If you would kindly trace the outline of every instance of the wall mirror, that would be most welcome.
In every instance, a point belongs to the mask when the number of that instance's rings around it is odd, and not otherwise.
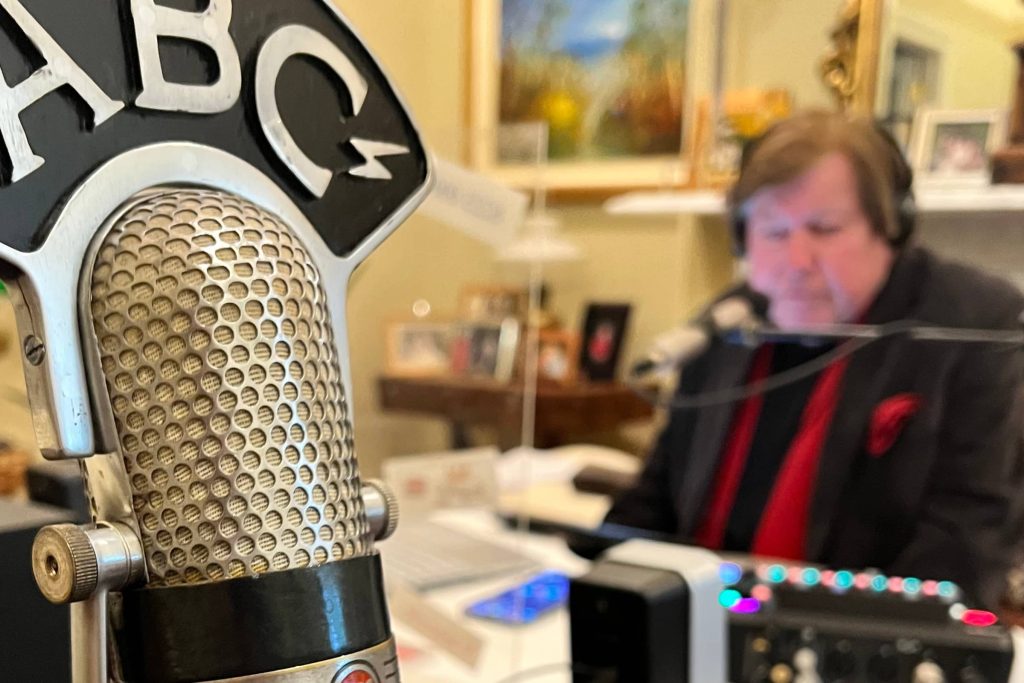
[[[1013,107],[1020,64],[1012,46],[1024,42],[1024,3],[1019,0],[846,0],[840,11],[840,18],[833,35],[833,56],[844,55],[836,63],[847,65],[850,69],[833,72],[832,84],[846,87],[847,106],[864,113],[871,113],[886,124],[903,144],[909,143],[914,115],[923,107],[947,110],[971,110],[994,109],[1008,111]]]

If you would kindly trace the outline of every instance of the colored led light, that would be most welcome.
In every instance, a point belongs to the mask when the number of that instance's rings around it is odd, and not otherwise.
[[[994,625],[998,622],[998,617],[990,611],[968,609],[961,615],[961,621],[967,625],[977,627],[986,627]]]
[[[723,584],[727,586],[736,584],[743,577],[743,570],[738,564],[727,562],[720,565],[719,570],[719,574]]]
[[[821,573],[818,569],[812,568],[807,568],[803,570],[801,578],[804,584],[808,586],[814,586],[819,584],[821,580]]]
[[[949,581],[942,581],[938,583],[938,594],[943,597],[950,598],[954,597],[958,594],[958,589],[956,585]]]
[[[967,611],[966,607],[960,603],[956,603],[951,605],[949,609],[949,614],[950,618],[956,621],[960,621],[964,615]]]
[[[867,574],[858,573],[855,578],[855,585],[858,589],[862,590],[866,590],[870,587],[871,583],[871,576]]]
[[[756,599],[762,603],[766,603],[771,601],[773,597],[773,590],[767,585],[760,584],[753,587],[750,592],[752,597]]]
[[[882,592],[886,590],[888,586],[888,581],[886,576],[882,575],[876,575],[870,579],[870,587],[877,592]]]
[[[929,597],[933,597],[938,595],[939,591],[938,586],[938,582],[931,580],[927,580],[922,583],[922,590],[923,594]]]
[[[729,610],[735,613],[749,614],[758,612],[760,609],[760,603],[756,598],[749,597],[738,600],[739,601],[729,608]]]
[[[796,584],[802,581],[803,574],[803,570],[801,567],[793,566],[787,570],[787,578],[789,583]]]
[[[836,572],[833,583],[836,588],[844,590],[851,588],[854,584],[854,575],[848,571],[843,570]]]
[[[776,564],[768,567],[767,572],[767,580],[773,583],[780,583],[786,580],[786,569],[781,565]]]
[[[834,584],[835,572],[831,570],[825,570],[821,572],[821,585],[828,587],[832,587]]]
[[[731,609],[742,600],[741,594],[735,590],[729,589],[721,592],[719,596],[719,603],[727,609]]]
[[[916,595],[922,591],[922,580],[911,577],[903,579],[903,591],[908,594],[912,595]]]
[[[890,577],[886,583],[888,590],[895,593],[899,593],[903,591],[903,579],[899,577]]]

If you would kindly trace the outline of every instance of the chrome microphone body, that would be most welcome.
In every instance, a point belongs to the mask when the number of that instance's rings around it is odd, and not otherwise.
[[[391,494],[382,485],[360,481],[331,315],[317,266],[295,233],[278,217],[235,194],[203,188],[155,188],[130,201],[97,235],[83,271],[82,316],[83,345],[96,395],[106,398],[107,412],[98,407],[98,431],[117,452],[106,461],[110,472],[122,465],[129,494],[129,520],[119,531],[127,540],[138,534],[145,585],[114,585],[109,607],[116,655],[110,666],[111,680],[173,682],[230,680],[321,683],[370,683],[398,678],[375,540],[392,532],[398,515]],[[33,562],[42,587],[55,566],[67,566],[60,539]],[[102,462],[86,469],[94,506],[109,485]],[[67,559],[90,557],[89,540],[76,537],[67,543]]]

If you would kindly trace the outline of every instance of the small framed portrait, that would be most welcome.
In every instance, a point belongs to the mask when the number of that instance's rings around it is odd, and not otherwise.
[[[450,373],[451,357],[452,325],[446,323],[419,321],[391,323],[386,329],[386,365],[388,373],[393,375],[426,377],[431,376],[442,376]]]
[[[462,323],[455,326],[451,346],[451,370],[454,375],[494,379],[501,382],[508,382],[512,377],[519,340],[520,322],[514,318],[508,318],[499,323]]]
[[[471,285],[466,287],[460,292],[459,305],[459,312],[461,317],[467,320],[501,322],[508,318],[525,319],[529,302],[527,289],[495,285]]]
[[[993,151],[1005,142],[1007,126],[1007,111],[998,109],[976,110],[942,110],[925,108],[918,111],[914,121],[910,150],[911,162],[919,180],[940,181],[971,184],[983,184],[989,180],[990,159]]]
[[[631,309],[630,304],[616,303],[590,303],[587,307],[584,320],[580,353],[580,369],[583,376],[590,381],[610,381],[615,379]]]
[[[537,371],[538,381],[566,385],[575,383],[578,375],[579,343],[579,335],[573,332],[561,330],[541,330],[538,337],[537,358]]]

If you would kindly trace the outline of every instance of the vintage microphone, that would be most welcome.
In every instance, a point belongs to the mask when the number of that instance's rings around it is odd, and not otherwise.
[[[91,532],[69,524],[42,530],[34,549],[34,570],[45,596],[58,603],[91,595],[110,563],[120,563],[124,584],[146,573],[146,587],[121,591],[115,606],[119,676],[128,681],[209,681],[276,671],[274,681],[335,680],[311,677],[310,666],[334,673],[366,661],[383,678],[397,671],[375,541],[391,534],[398,519],[394,499],[380,482],[360,482],[325,290],[304,246],[282,220],[243,198],[210,189],[169,189],[150,193],[125,207],[99,236],[82,280],[84,338],[95,344],[97,380],[106,388],[140,535],[117,525]]]
[[[198,13],[158,6],[150,0],[101,0],[83,19],[42,2],[10,3],[11,27],[38,54],[25,64],[32,75],[8,91],[0,118],[7,161],[0,173],[0,205],[8,219],[0,236],[0,273],[10,290],[22,343],[26,386],[41,452],[49,459],[80,458],[94,523],[46,527],[37,534],[31,560],[39,588],[52,603],[71,604],[73,683],[188,683],[229,680],[283,683],[379,683],[399,680],[376,543],[398,523],[394,498],[382,483],[361,480],[353,447],[344,297],[353,270],[417,207],[432,186],[428,156],[399,96],[332,3],[321,0],[214,2]],[[203,43],[209,51],[161,51],[160,37]],[[177,82],[194,71],[199,58],[213,82]],[[62,44],[48,32],[62,23],[83,22],[60,32]],[[50,95],[61,87],[78,93],[77,100]],[[46,115],[48,136],[37,135],[39,115]]]

